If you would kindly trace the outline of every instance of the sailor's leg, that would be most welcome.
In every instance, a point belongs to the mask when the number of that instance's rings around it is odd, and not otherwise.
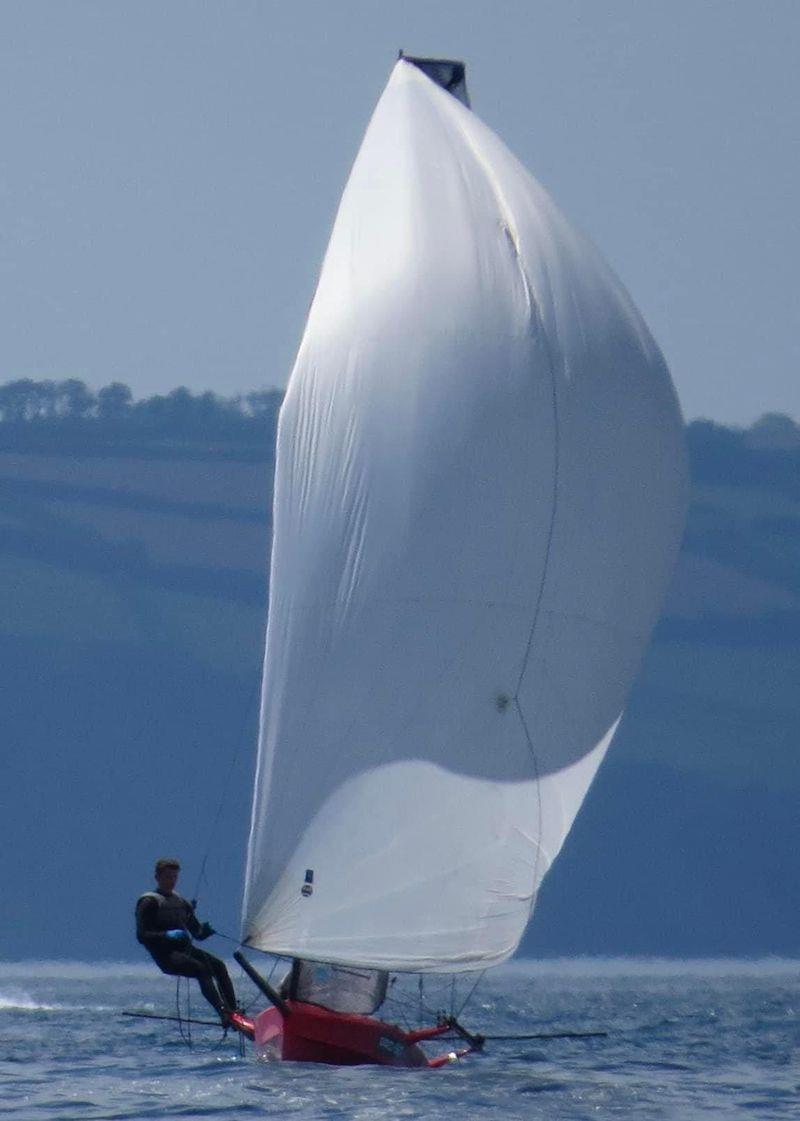
[[[215,979],[226,1006],[230,1010],[236,1010],[237,1005],[234,987],[226,966],[222,960],[209,954],[208,956],[212,959]]]
[[[209,952],[192,947],[192,954],[199,959],[201,959],[210,971],[213,977],[225,1007],[232,1011],[236,1010],[236,999],[234,987],[224,962]]]
[[[225,1009],[226,1005],[215,984],[213,971],[210,965],[205,959],[211,956],[193,947],[183,951],[172,951],[161,966],[162,970],[168,974],[193,978],[197,980],[203,996],[218,1013],[222,1013]]]
[[[210,953],[193,946],[188,952],[208,973],[212,977],[217,989],[222,1006],[230,1011],[236,1011],[236,1000],[234,988],[224,962]]]

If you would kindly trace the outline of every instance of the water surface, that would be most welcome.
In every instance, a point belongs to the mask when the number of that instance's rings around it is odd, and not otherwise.
[[[175,983],[147,965],[0,964],[0,1116],[26,1121],[170,1118],[192,1119],[282,1117],[300,1120],[393,1118],[546,1119],[628,1118],[632,1121],[800,1117],[800,961],[678,963],[592,960],[512,964],[487,975],[461,1017],[470,1028],[489,1034],[605,1029],[607,1038],[489,1043],[485,1052],[437,1071],[343,1068],[260,1062],[216,1028],[192,1027],[190,1047],[178,1024],[122,1018],[121,1010],[134,1008],[175,1015]],[[433,1007],[446,1006],[452,995],[445,987],[422,994]],[[413,987],[404,1007],[395,1006],[389,1019],[413,1014],[417,993]],[[189,1010],[194,1017],[208,1017],[200,995],[193,988]],[[253,988],[242,980],[241,996],[251,1001]],[[459,1003],[469,987],[463,981],[455,996]],[[179,1011],[187,1014],[184,991]]]

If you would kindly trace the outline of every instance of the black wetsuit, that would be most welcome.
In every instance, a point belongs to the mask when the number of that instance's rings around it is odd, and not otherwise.
[[[201,941],[213,933],[207,924],[200,924],[190,903],[175,892],[167,895],[154,891],[141,896],[136,905],[136,939],[147,949],[162,972],[169,975],[196,978],[204,996],[218,1013],[236,1010],[235,992],[225,964],[217,957],[192,945],[189,935]],[[182,929],[188,933],[185,943],[176,942],[166,937],[166,930]]]

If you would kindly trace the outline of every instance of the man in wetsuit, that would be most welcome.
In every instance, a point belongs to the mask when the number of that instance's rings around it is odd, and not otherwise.
[[[142,895],[136,905],[136,939],[147,949],[162,972],[169,975],[196,978],[204,996],[217,1012],[223,1025],[228,1025],[231,1015],[236,1009],[236,999],[232,983],[225,964],[217,957],[194,946],[191,938],[202,941],[215,933],[207,921],[201,924],[195,916],[193,905],[175,891],[181,864],[175,859],[161,858],[155,864],[156,890]]]

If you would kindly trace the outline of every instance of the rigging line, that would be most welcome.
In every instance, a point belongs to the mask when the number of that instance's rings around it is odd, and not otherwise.
[[[242,1008],[242,1013],[248,1013],[253,1006],[258,1002],[262,994],[257,989],[255,994]],[[267,983],[271,984],[275,971],[283,958],[277,957],[274,961],[267,977]],[[240,965],[239,982],[242,981],[245,975],[244,971]]]
[[[417,997],[409,996],[387,996],[384,1003],[395,1005],[405,1018],[416,1019],[418,1024],[422,1024],[427,1018],[435,1019],[438,1012],[425,1001],[420,1005]]]
[[[538,805],[538,834],[536,855],[533,871],[533,886],[537,882],[542,836],[540,777],[541,771],[531,735],[519,702],[519,692],[526,672],[539,619],[549,568],[557,514],[560,459],[560,432],[555,362],[540,306],[526,269],[522,254],[513,209],[506,196],[499,178],[457,113],[451,111],[451,117],[460,131],[462,138],[485,175],[489,189],[493,192],[501,222],[525,290],[531,335],[535,338],[536,327],[541,338],[550,374],[553,420],[553,471],[552,502],[540,583],[535,601],[532,621],[518,679],[513,694],[513,699],[521,719],[530,753],[534,763]],[[545,262],[545,278],[552,292]]]
[[[457,1020],[461,1015],[464,1009],[471,999],[480,983],[485,975],[486,970],[484,969],[478,976],[468,993],[467,996],[460,1006],[457,1013],[454,1015]]]
[[[558,507],[560,459],[560,429],[555,364],[546,329],[539,308],[531,289],[531,316],[536,318],[542,338],[550,374],[553,417],[553,474],[551,511],[543,562],[541,578],[534,607],[533,618],[519,675],[513,695],[513,700],[521,722],[534,766],[537,804],[537,834],[536,851],[532,873],[533,893],[531,903],[531,911],[535,903],[542,846],[542,828],[541,769],[529,727],[519,699],[519,692],[527,669],[540,616],[550,564]],[[520,257],[520,266],[526,285],[530,284]]]
[[[428,1017],[435,1019],[438,1013],[429,1003],[425,991],[423,991],[423,999],[420,1004],[419,989],[422,975],[413,974],[417,977],[417,991],[406,989],[395,990],[393,987],[396,977],[390,982],[384,1002],[396,1006],[407,1021],[415,1019],[421,1024]],[[431,977],[428,977],[427,993],[430,994],[430,987]],[[441,998],[446,1000],[446,992]]]
[[[607,1038],[609,1033],[605,1031],[562,1031],[560,1032],[553,1032],[522,1034],[490,1035],[482,1037],[488,1041],[519,1041],[542,1040],[578,1039],[601,1038]]]
[[[408,1032],[412,1030],[411,1020],[410,1019],[405,1008],[400,1004],[397,1009],[397,1010],[402,1021],[404,1029]]]
[[[212,1053],[218,1051],[227,1042],[228,1036],[228,1030],[227,1026],[223,1027],[221,1025],[221,1035],[213,1045],[211,1045],[209,1049]],[[239,1032],[237,1030],[236,1035],[239,1040],[242,1038]]]
[[[499,216],[521,278],[528,305],[529,329],[533,338],[540,337],[550,373],[550,389],[552,401],[552,445],[552,504],[538,592],[533,607],[533,616],[513,697],[514,704],[517,708],[533,763],[536,781],[538,809],[538,833],[536,857],[533,863],[533,886],[536,890],[541,852],[541,785],[539,779],[541,771],[531,735],[520,704],[519,695],[523,679],[527,671],[548,577],[558,509],[558,491],[560,460],[560,432],[555,359],[536,295],[525,267],[517,228],[512,207],[494,170],[484,156],[480,146],[467,130],[456,112],[451,112],[452,117],[464,141],[486,177],[486,182],[494,196]],[[550,287],[545,264],[545,279]],[[531,906],[536,898],[534,890]]]
[[[550,375],[553,417],[553,497],[541,578],[534,609],[533,618],[519,676],[514,692],[516,699],[526,671],[539,616],[548,573],[558,502],[559,461],[560,455],[560,433],[555,362],[540,306],[526,269],[521,250],[514,211],[506,196],[499,178],[478,144],[463,123],[458,113],[448,106],[448,111],[464,142],[485,176],[488,188],[494,196],[501,222],[516,263],[525,292],[532,336],[536,328],[542,341]],[[546,262],[543,266],[548,285],[547,269]],[[533,748],[529,738],[532,753]]]
[[[182,1013],[180,1002],[181,976],[177,976],[176,981],[176,1018],[178,1022],[180,1038],[183,1043],[190,1049],[192,1048],[191,1029],[187,1022],[186,1030],[184,1026],[185,1019]]]
[[[410,1020],[406,1013],[407,1007],[405,1000],[390,996],[386,996],[384,1004],[392,1006],[396,1006],[396,1010],[399,1014],[407,1031],[411,1030]]]
[[[241,939],[237,938],[226,933],[218,930],[214,927],[214,935],[229,941],[233,943],[238,946],[243,945]]]
[[[261,679],[260,674],[255,680],[252,687],[245,707],[242,723],[236,740],[236,744],[218,802],[216,813],[208,835],[205,849],[193,896],[195,900],[199,895],[200,886],[203,881],[214,837],[221,818],[223,807],[228,795],[233,774],[243,745],[253,703],[260,689]]]
[[[516,695],[513,702],[517,711],[530,752],[534,767],[534,773],[537,809],[537,830],[536,849],[532,872],[532,880],[533,888],[529,918],[536,900],[538,875],[542,848],[542,798],[539,763],[528,724],[518,698]]]
[[[187,977],[186,982],[186,1017],[188,1024],[188,1031],[189,1047],[192,1048],[193,1046],[192,1027],[190,1022],[192,1018],[191,999],[191,995],[192,987],[191,982]]]
[[[554,361],[544,322],[539,311],[538,304],[534,301],[532,305],[532,319],[535,318],[540,330],[550,374],[553,421],[553,469],[552,502],[540,582],[534,607],[533,616],[522,664],[513,696],[516,700],[526,671],[532,648],[533,640],[539,619],[550,563],[558,506],[559,477],[560,467],[560,431],[557,388]],[[523,274],[527,285],[530,285],[523,268]]]
[[[121,1015],[127,1017],[173,1022],[186,1023],[186,1019],[182,1016],[180,1017],[139,1011],[123,1010]],[[204,1020],[197,1018],[192,1018],[191,1023],[197,1025],[220,1028],[219,1021]]]

